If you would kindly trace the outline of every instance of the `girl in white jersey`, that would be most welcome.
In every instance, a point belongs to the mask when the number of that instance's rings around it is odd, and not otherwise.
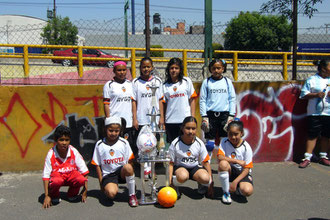
[[[179,135],[182,122],[187,116],[195,116],[195,99],[197,95],[194,89],[192,82],[189,78],[184,76],[183,71],[183,67],[182,60],[178,58],[172,58],[168,63],[166,69],[166,80],[163,86],[164,100],[164,111],[166,132],[167,138],[167,142],[170,143]],[[161,122],[163,119],[161,115]]]
[[[169,172],[169,179],[171,184],[173,188],[175,188],[178,194],[178,197],[180,197],[178,186],[190,179],[197,181],[200,184],[206,187],[209,196],[213,198],[213,182],[211,172],[212,174],[211,168],[209,162],[209,156],[206,150],[204,143],[196,136],[197,125],[197,121],[194,117],[190,116],[185,118],[182,124],[181,131],[181,135],[174,140],[171,144],[169,148],[170,161]],[[203,188],[199,188],[198,192],[201,194],[205,194],[206,192]]]
[[[253,164],[252,159],[253,155],[252,150],[249,144],[242,138],[244,133],[243,123],[240,121],[233,121],[228,124],[228,138],[222,138],[218,152],[219,165],[218,168],[219,173],[219,177],[222,187],[223,192],[222,201],[223,203],[230,204],[231,200],[230,192],[237,192],[237,194],[244,196],[250,196],[253,192],[253,180],[251,174],[251,169],[253,168]]]
[[[313,151],[315,147],[318,136],[321,136],[320,143],[320,154],[319,152],[320,159],[319,163],[330,167],[330,161],[327,156],[327,152],[329,152],[330,144],[330,64],[329,60],[324,60],[324,59],[320,61],[315,61],[314,64],[318,66],[318,73],[308,78],[303,86],[301,91],[300,98],[308,99],[307,114],[307,124],[308,128],[307,133],[308,135],[306,145],[306,150],[303,161],[299,165],[300,168],[305,168],[310,165],[311,160]]]
[[[206,146],[209,153],[210,157],[212,157],[212,152],[214,148],[216,138],[226,137],[227,133],[225,130],[228,125],[234,118],[236,111],[236,97],[234,88],[231,80],[223,76],[226,71],[226,64],[225,60],[219,59],[214,59],[209,65],[209,70],[212,74],[212,76],[204,80],[201,87],[200,92],[200,113],[202,117],[202,130],[205,132]]]
[[[92,162],[93,165],[96,165],[96,170],[100,185],[101,190],[103,191],[108,198],[113,199],[118,192],[118,183],[127,183],[127,185],[129,196],[129,204],[132,208],[138,206],[138,202],[135,193],[135,178],[134,171],[132,163],[134,156],[129,144],[128,141],[121,137],[119,135],[121,128],[121,118],[119,117],[113,116],[105,119],[105,128],[106,136],[103,140],[99,140],[96,144],[94,151]]]
[[[162,99],[163,98],[162,91],[162,82],[160,78],[156,76],[152,75],[153,68],[153,64],[152,59],[148,57],[144,57],[140,63],[140,77],[133,80],[133,102],[132,100],[133,108],[133,126],[136,130],[137,136],[141,129],[145,125],[151,125],[151,117],[146,114],[151,114],[152,106],[152,90],[149,88],[152,86],[157,87],[155,96],[157,100],[156,105],[156,113],[160,112],[161,116],[162,114]],[[150,177],[151,171],[151,162],[145,163],[145,167],[144,174],[146,179]],[[158,126],[162,127],[165,121],[160,121]],[[159,121],[159,117],[157,117],[156,120]]]
[[[132,121],[133,117],[132,110],[132,95],[133,97],[132,83],[126,79],[127,68],[127,64],[123,61],[117,61],[114,65],[113,70],[115,75],[114,79],[109,81],[104,85],[103,90],[103,97],[104,109],[105,117],[116,116],[120,117],[125,120],[123,120],[122,128],[123,130],[121,135],[128,140],[131,146],[134,153],[138,152],[137,151],[136,145],[133,140],[134,131],[132,127]]]

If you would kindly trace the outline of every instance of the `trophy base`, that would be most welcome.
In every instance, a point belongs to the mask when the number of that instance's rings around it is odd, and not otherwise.
[[[139,201],[139,205],[151,205],[157,203],[157,199],[155,196],[154,198],[151,196],[145,196],[145,197],[140,199]]]

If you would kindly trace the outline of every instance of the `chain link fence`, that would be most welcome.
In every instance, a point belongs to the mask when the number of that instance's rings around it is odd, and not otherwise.
[[[21,58],[0,58],[0,64],[1,84],[77,84],[82,83],[102,84],[113,76],[111,65],[106,63],[99,65],[95,61],[84,65],[84,74],[82,78],[78,78],[77,67],[72,63],[66,66],[61,62],[57,63],[53,60],[49,59],[29,59],[30,69],[30,73],[28,78],[24,78],[23,61]],[[132,26],[130,17],[127,18],[128,23],[127,27],[128,33],[126,42],[125,39],[125,19],[121,18],[103,21],[93,20],[81,20],[73,21],[73,23],[78,29],[78,44],[88,46],[124,47],[145,48],[144,23],[144,13],[135,15],[135,34],[132,34]],[[204,28],[203,23],[199,23],[187,24],[184,20],[174,19],[164,19],[155,22],[151,18],[151,47],[171,48],[180,49],[191,49],[204,50]],[[0,26],[0,44],[21,44],[38,45],[47,43],[40,35],[48,22],[39,20],[41,21],[35,24],[17,25],[8,24],[4,26]],[[238,69],[239,81],[256,81],[265,80],[269,81],[283,80],[281,65],[269,65],[239,64]],[[322,26],[317,28],[299,29],[298,41],[300,44],[317,43],[330,44],[329,26]],[[203,72],[203,63],[188,63],[188,73],[193,81],[201,81],[207,74]],[[213,43],[224,45],[224,34],[226,30],[226,25],[221,23],[213,22]],[[315,73],[316,68],[312,66],[298,66],[298,79],[305,79],[310,75]],[[0,54],[19,54],[23,53],[23,47],[0,47]],[[255,61],[267,59],[268,62],[281,62],[281,57],[271,56],[265,56],[261,58],[241,59],[241,61]],[[155,62],[156,73],[164,78],[166,62]],[[182,57],[182,53],[178,52],[164,52],[162,53],[150,53],[153,55],[160,55],[166,58],[177,57]],[[103,52],[119,57],[131,56],[129,51],[126,55],[124,50],[112,50]],[[229,64],[225,75],[232,79],[233,66],[231,64],[233,58],[227,55],[225,58]],[[203,61],[203,53],[188,53],[188,59]],[[300,56],[298,58],[308,63],[320,57]],[[44,51],[40,48],[29,48],[29,53],[36,54],[43,54]],[[144,57],[144,51],[137,51],[137,57]],[[292,67],[288,65],[288,72],[290,73]]]

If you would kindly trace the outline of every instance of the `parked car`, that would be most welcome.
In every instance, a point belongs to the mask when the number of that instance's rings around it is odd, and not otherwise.
[[[106,58],[120,58],[119,56],[115,56],[98,49],[83,49],[83,57],[87,57]],[[99,61],[93,60],[83,60],[83,64],[86,65],[93,65],[106,66],[110,68],[113,67],[115,61],[109,60],[111,61],[101,60],[97,60]],[[53,52],[54,57],[55,56],[62,56],[77,57],[78,55],[78,49],[68,49],[64,50],[58,50]],[[69,66],[78,64],[78,60],[74,60],[64,59],[63,60],[59,59],[52,59],[53,64],[54,63],[60,63],[64,66]]]

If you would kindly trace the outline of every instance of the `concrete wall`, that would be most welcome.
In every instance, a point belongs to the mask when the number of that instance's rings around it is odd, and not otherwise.
[[[49,148],[53,146],[51,142],[54,128],[61,123],[68,125],[73,133],[71,142],[83,155],[87,162],[91,159],[95,143],[99,138],[99,129],[102,122],[103,111],[102,100],[102,85],[78,85],[73,86],[0,86],[0,171],[16,171],[39,170],[43,168],[44,159]],[[271,161],[283,161],[295,159],[301,156],[304,150],[305,134],[305,123],[304,118],[306,110],[306,102],[297,99],[300,92],[301,82],[255,82],[245,83],[234,83],[237,94],[237,115],[245,124],[245,137],[254,149],[254,162]],[[196,91],[199,92],[200,83],[195,85]],[[198,105],[196,109],[199,115]]]

